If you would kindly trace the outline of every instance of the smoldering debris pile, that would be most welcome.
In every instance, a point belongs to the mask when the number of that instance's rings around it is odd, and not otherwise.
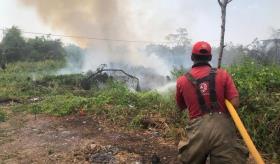
[[[55,75],[48,75],[39,80],[35,80],[33,83],[34,85],[46,87],[52,87],[50,88],[58,87],[72,89],[80,89],[89,90],[92,88],[101,88],[105,87],[107,82],[110,81],[116,81],[122,83],[128,87],[129,88],[136,91],[140,91],[139,79],[137,77],[130,74],[121,69],[110,69],[104,68],[107,66],[105,65],[100,65],[102,66],[98,67],[96,71],[89,71],[85,74],[80,73],[80,74]]]
[[[167,84],[171,82],[171,77],[167,75],[159,74],[158,72],[151,68],[149,68],[142,66],[136,66],[117,63],[110,63],[109,66],[111,68],[118,68],[123,70],[139,79],[139,84],[141,88],[141,90],[150,90],[158,88]],[[161,68],[159,67],[158,69],[160,70]]]
[[[170,82],[170,76],[165,76],[159,75],[149,70],[142,68],[136,68],[126,71],[130,69],[122,67],[108,68],[106,64],[102,64],[94,71],[89,71],[86,73],[58,75],[48,75],[39,80],[35,80],[33,83],[38,86],[49,87],[53,88],[58,87],[67,89],[88,90],[93,89],[91,88],[100,89],[106,87],[107,82],[113,81],[121,83],[128,87],[130,89],[136,91],[145,90],[149,90],[158,88]],[[135,74],[129,73],[133,71]]]
[[[108,80],[114,80],[123,83],[128,87],[137,91],[140,91],[139,80],[137,77],[130,74],[121,69],[116,69],[112,68],[108,69],[105,64],[103,64],[94,72],[90,72],[88,73],[88,77],[82,80],[81,82],[81,86],[85,89],[87,90],[91,88],[91,84],[96,84],[99,86],[100,86],[106,82]]]

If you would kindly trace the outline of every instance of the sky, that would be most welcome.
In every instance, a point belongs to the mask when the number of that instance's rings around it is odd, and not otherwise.
[[[218,45],[220,36],[220,26],[221,22],[220,17],[221,13],[217,0],[130,0],[129,7],[125,8],[130,19],[129,25],[133,28],[132,32],[136,35],[111,35],[111,33],[105,36],[96,36],[101,37],[115,39],[137,40],[158,41],[164,41],[166,34],[174,33],[177,28],[183,27],[187,29],[192,42],[200,40],[208,41],[213,45]],[[280,12],[279,8],[280,4],[280,0],[234,0],[227,6],[227,17],[225,42],[231,42],[235,44],[248,44],[253,41],[256,37],[260,39],[265,39],[270,36],[272,29],[280,29],[280,22],[279,20]],[[71,35],[81,35],[75,34],[75,30],[70,31],[56,25],[43,17],[40,13],[40,8],[36,8],[36,5],[25,4],[20,0],[0,0],[0,28],[8,28],[14,25],[25,31],[60,34]],[[119,1],[124,2],[123,6],[127,6],[126,1]],[[65,42],[70,42],[70,39],[64,39]],[[33,37],[29,34],[24,35],[28,37]],[[95,37],[90,32],[91,37]],[[104,0],[109,2],[110,0]],[[81,0],[80,3],[84,2]]]

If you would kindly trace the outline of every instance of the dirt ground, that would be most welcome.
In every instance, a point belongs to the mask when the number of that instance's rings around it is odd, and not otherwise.
[[[44,115],[38,115],[36,119],[34,115],[23,112],[12,112],[8,113],[9,119],[5,122],[0,123],[0,163],[20,163],[24,164],[37,163],[133,163],[137,164],[144,163],[150,163],[159,159],[161,163],[177,163],[176,158],[177,150],[174,142],[164,140],[157,131],[152,129],[132,131],[125,130],[115,125],[110,124],[105,120],[92,115],[81,116],[77,114],[63,117],[52,117]]]
[[[157,129],[146,129],[128,130],[111,123],[102,117],[88,114],[83,116],[79,114],[75,114],[63,117],[58,117],[43,115],[39,115],[35,116],[29,113],[21,111],[12,111],[9,104],[0,104],[0,107],[8,114],[8,119],[4,122],[0,122],[0,164],[19,164],[44,163],[48,164],[59,163],[76,163],[80,164],[89,163],[128,164],[164,163],[178,164],[177,157],[177,144],[173,141],[164,139]],[[252,156],[247,163],[254,164]]]

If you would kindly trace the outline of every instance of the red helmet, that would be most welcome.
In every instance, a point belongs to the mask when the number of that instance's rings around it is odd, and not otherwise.
[[[198,42],[193,45],[192,54],[195,55],[211,56],[212,55],[211,52],[211,47],[209,43],[202,41],[200,41]]]

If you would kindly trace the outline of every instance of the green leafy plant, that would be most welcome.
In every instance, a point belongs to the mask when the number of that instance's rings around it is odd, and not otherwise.
[[[0,122],[4,122],[6,119],[6,113],[4,111],[0,111]]]
[[[280,96],[280,66],[276,65],[263,65],[253,60],[249,59],[245,59],[243,63],[233,66],[228,69],[232,76],[235,82],[240,93],[241,106],[239,110],[240,115],[245,125],[252,137],[257,146],[261,151],[265,153],[270,154],[271,158],[274,154],[280,154],[280,141],[279,137],[280,131],[280,102],[279,104]],[[279,156],[274,156],[274,158],[279,158]]]

